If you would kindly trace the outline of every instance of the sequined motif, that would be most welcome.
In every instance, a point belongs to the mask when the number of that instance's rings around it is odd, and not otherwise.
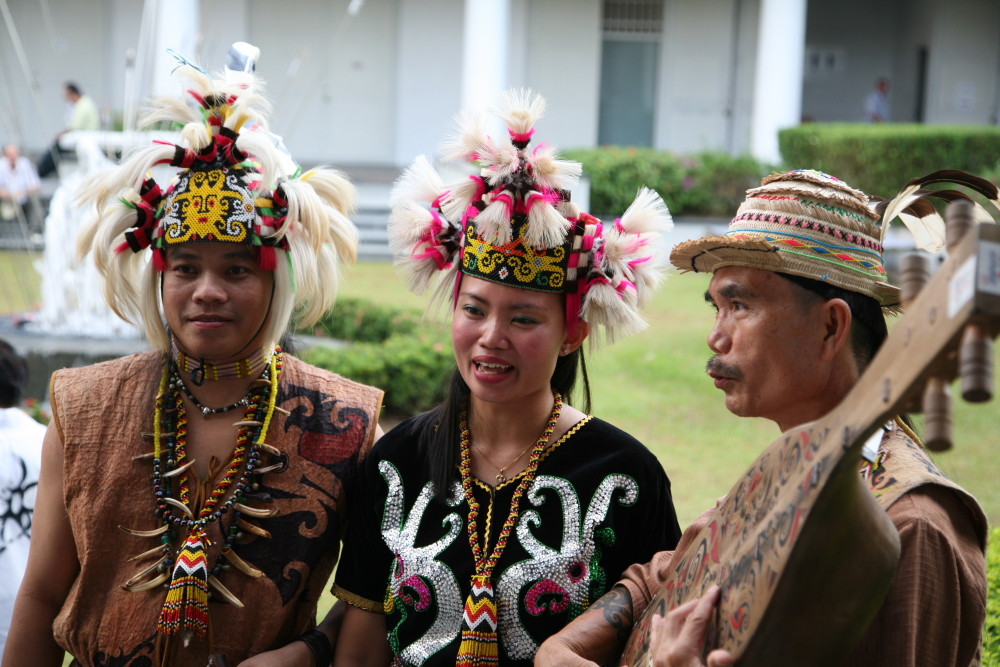
[[[516,531],[517,539],[532,557],[503,570],[497,588],[500,617],[500,636],[509,656],[513,658],[531,658],[539,648],[522,623],[518,612],[502,601],[520,599],[525,588],[529,586],[527,595],[536,601],[541,589],[558,595],[551,595],[555,606],[569,606],[572,618],[586,610],[591,602],[589,596],[591,579],[601,571],[598,563],[600,555],[594,531],[606,519],[612,501],[624,506],[633,506],[638,495],[638,485],[633,478],[620,474],[612,474],[603,479],[591,500],[585,515],[581,515],[580,499],[573,485],[566,479],[545,475],[538,476],[527,494],[528,501],[535,507],[546,501],[541,489],[552,488],[557,494],[563,506],[563,535],[558,549],[546,545],[532,532],[532,527],[541,525],[539,513],[534,509],[524,511]],[[590,576],[581,576],[580,563],[589,565],[584,570]],[[537,607],[527,611],[536,615],[544,610]]]
[[[459,632],[464,599],[455,576],[448,566],[436,557],[456,540],[463,529],[463,520],[457,512],[447,514],[441,523],[446,533],[433,543],[425,546],[416,546],[417,533],[428,504],[433,497],[432,483],[426,483],[409,513],[405,515],[403,482],[399,471],[389,461],[380,461],[379,470],[389,487],[382,525],[382,536],[385,543],[397,558],[391,574],[386,602],[386,612],[390,613],[395,605],[399,605],[404,614],[398,626],[405,622],[406,609],[423,611],[435,597],[439,611],[437,618],[424,636],[405,647],[400,647],[394,639],[399,627],[390,630],[390,643],[395,654],[401,655],[407,664],[421,664],[430,656],[449,644]],[[462,487],[456,481],[446,503],[451,507],[459,505],[462,499]],[[419,605],[413,605],[409,591],[417,592],[421,597]]]
[[[681,534],[670,495],[670,482],[655,455],[630,435],[597,418],[587,416],[549,445],[538,462],[537,475],[521,490],[517,515],[488,583],[493,590],[497,662],[510,667],[530,667],[539,644],[563,627],[613,586],[632,563],[649,561],[658,552],[675,548]],[[482,553],[495,550],[522,474],[495,486],[474,478],[469,490],[456,478],[445,494],[432,492],[425,451],[415,443],[414,421],[406,421],[381,438],[367,458],[356,502],[351,502],[351,516],[334,587],[337,597],[366,611],[385,614],[388,644],[395,664],[428,667],[453,667],[463,653],[463,618],[477,570],[468,532],[468,490],[480,507],[478,539]]]
[[[513,659],[530,659],[538,649],[538,644],[523,625],[518,608],[503,602],[520,599],[527,614],[535,616],[548,612],[561,613],[569,609],[573,618],[589,606],[593,578],[603,574],[597,529],[607,517],[612,502],[627,507],[635,503],[639,491],[637,482],[627,475],[612,474],[602,481],[583,514],[577,490],[564,478],[540,474],[525,496],[527,501],[516,529],[516,539],[531,557],[504,569],[498,579],[499,632],[504,653]],[[433,543],[422,546],[416,544],[417,533],[433,495],[430,482],[425,485],[413,506],[407,514],[403,505],[403,483],[398,470],[389,462],[381,461],[378,468],[389,486],[382,526],[382,538],[396,556],[387,594],[386,612],[398,611],[402,617],[397,627],[390,631],[390,645],[406,664],[420,665],[454,640],[460,629],[464,599],[453,571],[437,557],[464,532],[464,520],[459,512],[448,513],[442,522],[443,533]],[[547,501],[543,489],[552,489],[562,506],[562,534],[557,545],[549,546],[534,533],[543,524],[536,508]],[[435,606],[439,609],[437,617],[425,635],[403,647],[393,637],[409,613],[418,613]],[[448,506],[457,507],[462,501],[462,487],[456,482],[449,495]]]

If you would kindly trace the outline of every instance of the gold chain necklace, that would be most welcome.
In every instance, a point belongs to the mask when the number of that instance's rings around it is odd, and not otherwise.
[[[493,460],[486,455],[482,448],[476,446],[476,449],[484,459],[499,471],[496,477],[497,486],[505,483],[508,479],[505,474],[506,470],[514,465],[529,451],[535,446],[535,443],[531,443],[523,450],[518,454],[516,458],[506,465],[502,467],[498,466]]]

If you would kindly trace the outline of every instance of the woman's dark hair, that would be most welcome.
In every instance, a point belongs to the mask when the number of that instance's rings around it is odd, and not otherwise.
[[[852,314],[851,342],[853,354],[859,371],[863,371],[888,336],[888,330],[881,306],[875,298],[856,292],[844,289],[826,282],[784,273],[778,273],[783,277],[827,301],[834,299],[841,299],[847,304]]]
[[[459,478],[458,471],[460,456],[459,417],[467,405],[470,392],[457,368],[453,372],[447,396],[443,402],[436,407],[416,417],[410,426],[409,434],[416,439],[418,448],[426,465],[427,478],[433,483],[435,496],[444,499],[453,482]],[[558,357],[551,379],[551,389],[559,392],[567,403],[572,402],[572,393],[577,380],[578,372],[582,374],[583,388],[582,410],[589,414],[591,407],[591,395],[584,353],[582,346],[567,355]]]

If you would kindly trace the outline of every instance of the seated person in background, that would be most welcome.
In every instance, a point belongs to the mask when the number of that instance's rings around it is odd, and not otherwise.
[[[336,665],[529,665],[541,641],[591,605],[632,563],[674,546],[680,534],[666,473],[654,455],[629,434],[570,405],[588,334],[598,331],[610,340],[643,328],[638,311],[658,281],[657,240],[670,218],[658,195],[645,189],[615,225],[605,225],[570,202],[568,190],[580,165],[555,159],[552,148],[527,149],[545,100],[527,91],[509,92],[504,115],[513,145],[481,136],[471,118],[451,157],[474,158],[484,172],[448,189],[423,158],[408,170],[395,191],[389,236],[414,291],[421,292],[436,271],[460,263],[439,292],[452,300],[451,332],[457,364],[447,400],[441,406],[399,425],[378,442],[365,466],[336,579],[335,593],[349,604],[338,640]],[[582,407],[589,411],[589,386],[583,373]]]
[[[824,416],[845,397],[888,334],[883,314],[899,308],[899,290],[885,282],[877,214],[868,205],[868,196],[837,179],[817,171],[805,170],[770,176],[748,194],[725,236],[711,236],[681,243],[672,250],[671,262],[683,271],[713,272],[706,299],[716,309],[716,319],[707,341],[713,354],[706,369],[724,395],[727,409],[740,417],[762,417],[773,421],[781,432]],[[902,547],[898,570],[879,612],[845,665],[977,665],[985,614],[987,584],[985,571],[986,517],[973,497],[950,480],[935,466],[906,422],[897,418],[885,432],[874,464],[858,463],[874,494],[898,529]],[[611,592],[540,648],[536,665],[601,665],[619,655],[634,623],[660,588],[673,554],[664,551],[645,564],[634,566]],[[679,550],[704,527],[708,511],[685,531]],[[821,251],[836,246],[840,257]]]
[[[40,180],[31,161],[20,154],[19,146],[11,143],[4,146],[3,156],[0,160],[0,220],[21,220],[36,229],[42,212],[34,210],[33,202],[40,189]]]

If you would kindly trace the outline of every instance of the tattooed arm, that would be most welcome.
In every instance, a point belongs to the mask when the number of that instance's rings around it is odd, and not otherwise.
[[[535,657],[534,664],[549,667],[580,667],[611,663],[619,656],[630,633],[634,622],[631,595],[626,587],[618,585],[594,603],[589,609],[574,620],[561,631],[544,642]]]

